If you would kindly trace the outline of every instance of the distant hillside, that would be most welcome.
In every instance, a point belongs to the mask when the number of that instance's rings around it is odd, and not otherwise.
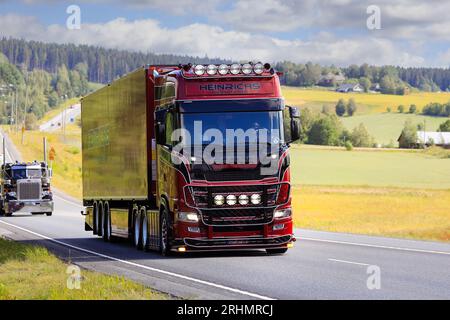
[[[42,69],[50,73],[56,73],[59,67],[64,65],[71,71],[77,64],[84,63],[88,65],[88,82],[107,83],[124,74],[146,64],[175,64],[192,62],[203,63],[215,63],[230,62],[225,60],[215,58],[211,59],[207,57],[197,57],[178,55],[135,52],[84,45],[64,44],[47,43],[9,38],[2,38],[0,41],[0,51],[8,58],[10,63],[28,70]]]

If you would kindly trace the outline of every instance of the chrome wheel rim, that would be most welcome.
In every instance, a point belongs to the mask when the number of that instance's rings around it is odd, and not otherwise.
[[[147,232],[148,228],[147,225],[147,216],[144,214],[142,229],[142,244],[144,248],[144,250],[147,244]]]
[[[136,247],[138,247],[140,234],[139,216],[136,216],[134,224],[134,243]]]

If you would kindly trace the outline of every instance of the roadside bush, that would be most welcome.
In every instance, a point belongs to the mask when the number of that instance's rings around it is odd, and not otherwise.
[[[399,142],[399,147],[402,148],[413,148],[417,141],[416,142],[417,136],[417,126],[416,126],[409,120],[407,121],[406,121],[403,129],[401,134],[401,138]]]
[[[353,150],[353,146],[351,142],[350,141],[346,141],[344,145],[347,151],[351,151]]]
[[[374,139],[370,135],[365,127],[361,122],[360,125],[356,127],[352,130],[351,137],[351,141],[353,146],[358,147],[372,147],[374,144]]]
[[[409,113],[414,114],[417,110],[417,108],[415,104],[411,104],[413,105],[410,105],[409,109]]]
[[[33,113],[27,113],[25,119],[25,129],[28,130],[36,130],[37,128],[37,118],[35,114]]]
[[[397,109],[399,113],[403,113],[404,111],[404,106],[403,105],[399,105]]]
[[[308,137],[308,144],[325,145],[339,145],[339,139],[340,131],[339,123],[331,117],[323,117],[313,123],[309,132]]]
[[[438,131],[443,132],[450,132],[450,119],[448,120],[444,121],[446,122],[441,123],[438,129]]]

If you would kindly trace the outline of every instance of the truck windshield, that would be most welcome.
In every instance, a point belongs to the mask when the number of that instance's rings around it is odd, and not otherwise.
[[[42,175],[42,173],[40,169],[35,169],[17,168],[13,168],[12,171],[12,178],[16,180],[20,179],[33,178],[40,178]]]
[[[26,179],[27,177],[27,173],[25,168],[16,168],[12,170],[12,178],[16,180],[19,179]]]
[[[28,172],[28,178],[40,178],[42,175],[42,173],[40,169],[29,169],[27,170]]]
[[[227,141],[227,130],[236,137],[239,136],[239,132],[244,132],[245,143],[258,142],[258,136],[260,140],[262,135],[266,135],[267,143],[277,144],[283,141],[282,116],[282,111],[265,111],[263,112],[234,112],[212,113],[186,113],[181,115],[181,127],[187,130],[190,135],[190,141],[186,136],[183,139],[185,145],[196,144],[223,143],[224,146],[228,143],[233,143],[233,141]],[[219,131],[223,141],[216,141],[216,135]],[[239,142],[239,138],[235,138],[235,143]],[[200,132],[202,137],[197,137]]]

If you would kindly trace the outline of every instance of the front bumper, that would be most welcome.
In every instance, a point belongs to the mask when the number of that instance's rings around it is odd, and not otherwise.
[[[220,251],[235,250],[258,249],[268,249],[287,248],[289,244],[296,241],[295,237],[292,235],[284,235],[280,236],[274,236],[265,238],[263,237],[238,237],[216,238],[211,239],[205,238],[185,238],[175,241],[172,247],[172,251],[178,251],[178,248],[183,247],[187,249],[187,251]]]
[[[5,202],[4,207],[5,212],[8,213],[24,212],[29,213],[40,213],[53,212],[54,206],[53,201],[49,200],[37,200],[33,201],[25,200],[27,201],[21,200],[12,200]]]

